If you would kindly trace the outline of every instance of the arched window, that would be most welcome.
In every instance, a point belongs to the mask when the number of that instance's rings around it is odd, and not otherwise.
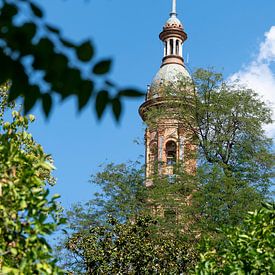
[[[167,165],[174,165],[176,161],[177,147],[176,143],[173,141],[168,141],[166,144],[166,159]]]

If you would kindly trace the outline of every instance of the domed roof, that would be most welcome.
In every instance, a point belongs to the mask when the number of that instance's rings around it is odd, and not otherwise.
[[[168,28],[173,27],[182,28],[183,30],[183,26],[179,19],[174,15],[172,15],[166,22],[164,26],[164,28]]]
[[[172,64],[166,64],[162,66],[153,79],[152,84],[151,82],[150,88],[148,94],[148,99],[152,99],[157,98],[163,96],[163,90],[167,85],[172,84],[178,81],[179,80],[186,78],[191,79],[191,77],[189,73],[184,66],[183,66],[179,64],[175,64],[171,63]]]

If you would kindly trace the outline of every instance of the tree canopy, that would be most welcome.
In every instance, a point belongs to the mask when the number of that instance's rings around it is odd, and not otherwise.
[[[274,236],[275,228],[275,204],[264,204],[262,208],[253,212],[250,212],[241,226],[223,228],[222,232],[226,235],[225,241],[215,246],[208,242],[205,243],[203,249],[204,253],[201,254],[200,261],[196,267],[196,274],[249,274],[275,274],[275,240]]]
[[[187,270],[194,257],[190,252],[185,242],[181,239],[172,239],[169,235],[159,234],[156,230],[156,221],[148,217],[143,217],[139,216],[134,220],[129,220],[125,223],[119,223],[115,218],[109,218],[107,225],[95,227],[91,227],[87,234],[73,234],[69,239],[66,246],[72,254],[72,270],[76,271],[77,266],[79,268],[78,272],[90,274],[178,274]]]
[[[191,78],[179,78],[177,82],[162,85],[162,95],[165,99],[164,107],[157,107],[147,111],[146,121],[150,127],[157,127],[159,119],[167,117],[178,120],[193,139],[193,143],[197,148],[197,155],[188,153],[188,148],[184,149],[186,159],[197,159],[197,170],[195,175],[184,173],[184,163],[177,163],[174,169],[175,175],[170,180],[173,184],[172,188],[168,182],[166,186],[160,185],[159,177],[156,172],[156,183],[153,189],[154,196],[159,193],[159,199],[163,201],[168,198],[167,194],[172,193],[174,197],[185,197],[192,194],[192,203],[185,206],[185,212],[198,222],[200,230],[213,231],[224,224],[233,225],[240,223],[246,212],[260,207],[262,201],[271,199],[274,174],[274,152],[272,148],[272,140],[265,135],[264,126],[272,122],[272,112],[269,106],[252,90],[235,83],[227,82],[222,75],[211,70],[198,69]]]
[[[198,254],[197,243],[206,236],[216,245],[220,245],[226,241],[226,235],[216,228],[242,226],[247,212],[260,209],[262,202],[272,201],[272,188],[274,173],[274,154],[272,150],[272,142],[264,133],[263,126],[271,121],[271,110],[258,96],[255,92],[231,83],[226,83],[220,74],[204,70],[198,70],[194,75],[192,82],[181,81],[175,86],[166,87],[166,105],[173,113],[160,108],[153,110],[149,119],[150,127],[154,126],[158,119],[164,116],[176,118],[186,125],[186,129],[193,134],[193,142],[198,149],[196,157],[185,152],[185,157],[197,158],[197,172],[191,174],[183,168],[184,162],[175,163],[174,175],[167,177],[156,173],[151,187],[145,189],[141,171],[132,170],[131,166],[109,164],[92,179],[101,187],[101,192],[85,206],[81,205],[69,212],[73,233],[68,235],[66,248],[78,259],[85,271],[89,274],[87,262],[92,261],[92,269],[110,267],[117,268],[124,249],[130,254],[133,249],[133,258],[136,253],[144,254],[143,250],[147,244],[163,249],[157,240],[165,236],[168,242],[173,243],[180,240],[181,257],[184,261],[184,267],[180,266],[182,273],[194,267]],[[157,222],[154,226],[155,230],[141,247],[142,241],[136,239],[140,235],[132,231],[140,217],[144,217],[144,213],[151,214]],[[169,258],[178,269],[177,261],[174,257],[178,253],[171,248]],[[126,234],[129,241],[129,246],[112,241],[117,238],[125,238]],[[106,223],[108,212],[116,217],[114,224]],[[126,259],[132,267],[132,259],[129,255]],[[86,224],[85,230],[80,230],[80,224]],[[74,258],[70,255],[68,263],[72,264]],[[135,240],[135,246],[130,246],[131,240]],[[108,254],[112,248],[114,254]],[[157,271],[162,272],[161,265]],[[129,269],[126,274],[132,274]],[[146,274],[145,270],[140,273]],[[187,264],[186,259],[190,260]]]

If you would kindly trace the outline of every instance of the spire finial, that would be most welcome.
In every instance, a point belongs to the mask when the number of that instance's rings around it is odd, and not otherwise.
[[[176,10],[176,0],[172,0],[172,13],[171,11],[170,16],[176,16],[177,15]]]

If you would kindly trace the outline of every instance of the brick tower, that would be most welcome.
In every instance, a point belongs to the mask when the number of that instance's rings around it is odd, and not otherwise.
[[[171,97],[166,95],[166,88],[178,89],[175,93],[175,97],[172,101],[177,102],[178,98],[176,95],[178,92],[183,93],[188,93],[186,86],[180,88],[178,84],[184,79],[191,81],[191,78],[185,66],[182,51],[183,44],[187,38],[187,34],[185,32],[182,24],[177,17],[176,8],[176,0],[172,1],[172,11],[169,18],[165,24],[159,38],[163,41],[164,49],[164,54],[161,66],[148,89],[145,102],[139,107],[139,113],[143,120],[147,125],[145,136],[145,146],[146,150],[145,154],[146,166],[146,185],[149,186],[153,184],[152,179],[155,175],[162,176],[169,176],[173,175],[177,164],[181,165],[186,172],[193,173],[196,168],[196,162],[195,158],[186,157],[191,153],[196,151],[196,146],[192,144],[192,135],[188,130],[184,121],[177,116],[177,104],[171,104]],[[151,112],[161,110],[163,114],[159,116],[154,124],[149,123]]]

